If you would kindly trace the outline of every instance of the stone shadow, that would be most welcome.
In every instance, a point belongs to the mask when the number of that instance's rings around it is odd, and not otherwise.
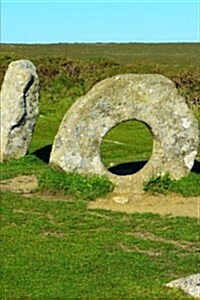
[[[149,160],[146,160],[142,161],[137,161],[124,163],[116,165],[112,167],[108,168],[108,171],[114,174],[121,176],[131,175],[136,173],[144,167],[148,161]],[[50,144],[35,151],[33,154],[46,163],[49,163],[50,156],[52,148],[52,144]],[[196,160],[195,159],[194,164],[191,170],[192,173],[200,174],[200,162]]]
[[[194,163],[193,168],[192,166],[191,172],[195,173],[200,174],[200,161],[195,160]]]
[[[116,175],[122,176],[131,175],[135,174],[136,173],[143,168],[148,161],[149,160],[144,160],[146,161],[138,161],[125,163],[113,166],[113,167],[108,168],[108,171]],[[195,159],[193,167],[191,170],[192,173],[200,174],[200,162],[196,160]]]
[[[33,155],[37,156],[40,159],[46,163],[49,163],[50,156],[52,148],[52,144],[48,144],[50,145],[46,145],[46,146],[39,149],[34,152],[33,151]]]
[[[113,166],[113,167],[108,168],[108,171],[114,174],[122,176],[131,175],[136,173],[143,168],[148,161],[149,160],[144,160],[146,161],[138,161],[125,163]]]

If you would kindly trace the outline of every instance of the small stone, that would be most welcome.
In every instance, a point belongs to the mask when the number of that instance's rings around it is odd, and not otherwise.
[[[0,121],[1,127],[0,138],[1,142],[0,153],[0,161],[7,160],[13,158],[20,158],[26,154],[32,137],[34,127],[39,110],[38,102],[39,98],[39,81],[35,66],[28,60],[18,60],[20,61],[11,62],[6,72],[1,91],[1,116]]]
[[[195,298],[199,298],[200,296],[200,274],[194,274],[187,277],[178,279],[170,282],[165,285],[167,287],[175,288],[179,288],[183,290],[185,292],[191,296]]]
[[[122,196],[115,196],[117,197],[113,197],[113,201],[118,204],[124,204],[128,203],[129,200],[126,198]]]

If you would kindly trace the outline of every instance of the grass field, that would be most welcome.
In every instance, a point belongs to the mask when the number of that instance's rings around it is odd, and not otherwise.
[[[118,213],[101,210],[89,210],[87,206],[88,202],[107,193],[112,187],[105,178],[84,178],[69,176],[53,169],[33,155],[44,150],[43,156],[49,156],[46,150],[50,148],[61,121],[66,111],[80,96],[85,94],[95,83],[104,78],[123,73],[160,73],[173,80],[200,123],[200,77],[198,56],[200,44],[93,44],[58,44],[56,45],[1,45],[0,60],[1,69],[0,82],[2,82],[8,64],[13,60],[23,58],[30,59],[36,65],[41,82],[40,114],[37,121],[28,156],[22,159],[1,164],[1,179],[13,178],[18,175],[36,175],[40,183],[39,197],[33,193],[28,198],[19,194],[8,192],[1,192],[2,204],[2,245],[1,249],[2,269],[2,299],[34,299],[145,299],[190,299],[190,297],[177,290],[164,288],[163,284],[175,279],[199,272],[199,259],[198,249],[199,235],[199,223],[197,218],[165,216],[151,213],[137,214]],[[106,135],[101,146],[101,157],[105,166],[133,161],[148,160],[152,150],[152,137],[148,129],[141,123],[130,121],[119,125]],[[186,196],[193,195],[200,195],[199,174],[192,173],[178,184],[177,192],[187,192]],[[46,197],[40,192],[47,189],[51,197]]]
[[[163,284],[167,282],[199,271],[198,266],[199,259],[198,248],[199,237],[198,233],[199,227],[196,219],[181,217],[162,217],[152,214],[136,214],[112,213],[101,210],[89,211],[86,206],[87,203],[80,199],[75,201],[71,200],[64,201],[57,196],[57,201],[39,199],[34,197],[26,198],[16,194],[2,193],[3,208],[2,221],[2,236],[1,259],[3,264],[2,284],[2,299],[124,299],[190,299],[181,292],[165,288]]]

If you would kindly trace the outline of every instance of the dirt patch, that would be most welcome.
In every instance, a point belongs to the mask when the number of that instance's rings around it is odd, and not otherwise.
[[[149,232],[143,232],[140,230],[141,231],[132,232],[134,233],[130,232],[126,233],[127,235],[137,237],[144,240],[160,242],[170,244],[182,249],[187,250],[187,252],[193,252],[191,253],[198,252],[199,248],[199,244],[198,243],[194,243],[185,241],[178,240],[180,241],[169,239],[163,238],[159,236],[157,236]]]
[[[143,193],[144,194],[125,195],[121,195],[110,194],[108,198],[103,199],[99,199],[93,202],[89,202],[88,208],[93,209],[104,209],[114,211],[124,212],[129,213],[153,213],[163,215],[181,216],[185,216],[199,218],[200,214],[200,197],[189,197],[187,198],[177,194],[161,195],[156,196]],[[121,198],[121,203],[119,202]]]
[[[55,195],[46,190],[42,193],[37,191],[38,186],[38,182],[36,176],[32,175],[26,175],[22,176],[18,176],[14,178],[6,180],[0,181],[0,191],[8,191],[21,194],[26,197],[31,197],[33,196],[48,201],[67,201],[72,199],[68,195],[64,195],[64,193],[62,192],[57,192]]]
[[[38,186],[37,178],[33,175],[25,176],[18,176],[14,178],[6,180],[1,181],[0,184],[0,190],[3,191],[9,191],[22,194],[28,194],[35,190]]]
[[[129,213],[154,213],[162,215],[183,216],[193,217],[198,218],[200,217],[200,197],[190,197],[186,198],[182,196],[177,194],[161,195],[155,196],[144,193],[140,194],[122,194],[110,193],[106,198],[102,199],[98,199],[89,203],[88,208],[91,209],[104,209],[114,211],[124,212]],[[37,178],[33,175],[30,176],[18,176],[12,179],[6,180],[0,182],[0,191],[9,191],[21,194],[27,196],[34,196],[32,192],[38,188]],[[58,195],[46,195],[34,194],[36,196],[43,200],[50,201],[63,201],[70,200],[69,196],[61,197]]]

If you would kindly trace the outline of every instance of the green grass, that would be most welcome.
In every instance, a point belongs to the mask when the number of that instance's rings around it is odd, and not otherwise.
[[[34,174],[38,180],[38,191],[48,193],[55,195],[61,193],[70,196],[71,198],[94,199],[98,197],[102,197],[113,190],[114,186],[106,177],[94,175],[92,176],[84,176],[79,174],[73,173],[67,173],[62,170],[53,168],[47,165],[40,160],[34,155],[28,155],[24,157],[17,160],[14,160],[3,163],[0,164],[1,174],[1,180],[12,178],[18,175],[30,175]]]
[[[134,161],[140,161],[147,160],[151,157],[153,145],[153,140],[152,135],[146,125],[141,122],[135,121],[128,121],[120,124],[115,127],[107,133],[102,142],[101,147],[101,156],[103,164],[107,167],[118,164],[123,163]]]
[[[169,174],[166,173],[165,175],[161,176],[152,176],[148,181],[144,182],[144,190],[150,193],[155,194],[166,194],[172,192],[178,193],[183,195],[185,197],[191,196],[195,197],[196,196],[200,196],[200,178],[199,174],[193,173],[189,173],[189,175],[184,177],[179,180],[171,180]]]
[[[79,174],[73,173],[66,173],[60,170],[54,170],[48,167],[39,177],[39,190],[42,191],[46,191],[46,190],[52,194],[56,194],[60,192],[64,192],[64,195],[68,195],[72,197],[86,199],[90,199],[90,200],[105,196],[109,192],[113,191],[114,186],[108,179],[102,176],[92,175],[94,176],[84,176]]]
[[[173,181],[171,189],[171,191],[182,194],[182,195],[186,197],[191,196],[200,196],[200,175],[195,173],[190,173],[189,175],[177,181]]]
[[[163,284],[177,278],[198,272],[198,256],[199,226],[196,219],[181,217],[172,218],[151,214],[132,214],[117,213],[100,210],[89,210],[85,207],[87,203],[81,200],[55,201],[46,201],[36,198],[26,198],[16,194],[8,193],[2,193],[2,245],[1,249],[2,271],[2,299],[150,299],[189,299],[190,297],[177,290],[165,288]]]
[[[30,175],[35,174],[40,175],[45,169],[49,167],[43,162],[33,155],[28,155],[16,160],[12,160],[1,163],[0,164],[0,180],[3,180],[15,177],[18,175]]]

